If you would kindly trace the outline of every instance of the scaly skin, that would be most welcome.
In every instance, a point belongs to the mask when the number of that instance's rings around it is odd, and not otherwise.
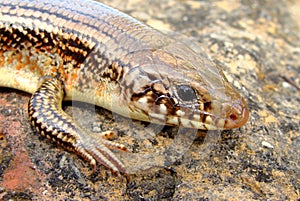
[[[84,157],[94,168],[98,162],[106,166],[116,173],[122,172],[126,174],[126,167],[109,149],[127,150],[124,146],[107,140],[113,133],[109,131],[96,135],[77,125],[73,121],[61,108],[61,101],[66,100],[76,100],[95,104],[130,118],[162,124],[208,130],[237,128],[245,124],[248,118],[248,111],[246,102],[230,85],[219,68],[202,55],[198,55],[184,44],[166,36],[159,32],[116,10],[99,3],[87,0],[72,0],[55,1],[51,0],[33,1],[5,0],[0,2],[0,86],[19,89],[33,94],[29,104],[29,116],[33,126],[42,134]]]

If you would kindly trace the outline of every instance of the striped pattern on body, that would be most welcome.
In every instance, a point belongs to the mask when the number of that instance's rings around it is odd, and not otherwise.
[[[74,151],[89,161],[94,167],[98,161],[115,172],[126,172],[124,165],[109,149],[127,150],[124,146],[107,140],[113,134],[108,131],[99,136],[89,132],[75,124],[71,118],[61,110],[61,100],[76,100],[95,104],[125,116],[139,120],[175,126],[181,126],[206,130],[215,129],[229,129],[239,127],[246,123],[248,116],[248,111],[246,102],[228,83],[221,70],[205,57],[194,52],[184,44],[166,36],[154,29],[147,26],[119,11],[94,1],[86,0],[74,0],[52,1],[48,0],[36,1],[2,0],[0,4],[0,86],[15,88],[34,94],[29,104],[29,116],[32,123],[40,133]],[[49,107],[44,106],[49,103]]]

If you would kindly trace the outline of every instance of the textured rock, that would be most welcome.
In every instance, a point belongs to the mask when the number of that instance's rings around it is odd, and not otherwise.
[[[96,173],[92,173],[87,164],[73,154],[65,151],[37,134],[31,129],[27,116],[27,105],[30,95],[13,90],[0,88],[0,200],[16,199],[71,200],[239,200],[267,200],[300,200],[300,88],[300,35],[300,18],[299,14],[300,4],[296,1],[251,1],[247,0],[217,1],[177,1],[105,0],[104,2],[129,14],[158,29],[187,43],[197,51],[205,51],[211,59],[223,68],[228,79],[248,100],[251,115],[246,125],[239,129],[223,132],[197,132],[196,140],[185,142],[190,146],[184,148],[179,142],[183,141],[182,132],[175,128],[164,128],[135,121],[112,114],[108,111],[88,105],[77,103],[82,109],[73,108],[67,103],[65,109],[71,114],[77,114],[78,120],[88,128],[104,130],[114,128],[119,134],[118,141],[123,142],[132,148],[133,155],[124,154],[119,157],[129,160],[125,163],[131,166],[131,171],[138,171],[131,176],[128,182],[116,178],[102,165]],[[145,170],[155,165],[163,166]]]

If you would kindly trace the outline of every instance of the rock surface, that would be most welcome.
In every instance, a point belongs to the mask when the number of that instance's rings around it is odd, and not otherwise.
[[[70,115],[75,114],[79,121],[89,129],[98,130],[115,129],[119,135],[119,141],[129,146],[135,155],[130,160],[130,155],[120,154],[134,173],[127,182],[112,175],[109,170],[101,166],[94,174],[87,164],[75,155],[66,151],[38,135],[30,126],[27,116],[27,105],[30,95],[16,90],[0,88],[0,200],[180,200],[300,200],[300,63],[300,2],[295,0],[286,1],[280,0],[275,3],[271,0],[259,1],[242,0],[220,1],[179,1],[105,0],[103,2],[121,10],[167,34],[184,41],[197,51],[205,51],[215,63],[223,68],[228,79],[247,100],[251,114],[248,123],[241,128],[224,132],[209,132],[197,131],[195,140],[181,143],[185,139],[182,135],[186,131],[167,127],[165,128],[132,120],[112,114],[108,111],[86,104],[76,103],[77,107],[71,107],[70,103],[66,103],[65,108]],[[163,154],[155,152],[161,149]]]

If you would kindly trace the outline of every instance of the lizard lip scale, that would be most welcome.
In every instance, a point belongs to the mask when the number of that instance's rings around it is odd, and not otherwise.
[[[126,173],[126,167],[110,149],[127,151],[125,146],[110,140],[113,135],[113,131],[105,131],[99,134],[92,133],[74,122],[72,118],[61,109],[62,100],[73,100],[91,103],[125,116],[139,120],[174,126],[180,126],[205,130],[238,128],[246,123],[249,115],[246,102],[243,97],[230,86],[221,69],[210,61],[205,54],[197,54],[183,43],[171,38],[119,11],[95,1],[87,0],[1,0],[0,5],[0,86],[18,89],[33,94],[30,100],[28,110],[30,122],[39,133],[81,156],[95,168],[99,163],[107,167],[117,174]]]

